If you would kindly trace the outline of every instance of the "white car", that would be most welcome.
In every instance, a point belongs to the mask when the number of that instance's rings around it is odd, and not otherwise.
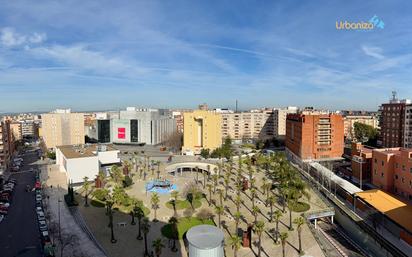
[[[36,195],[36,201],[41,201],[42,199],[41,195],[37,194],[39,195]]]
[[[42,212],[43,211],[42,207],[36,207],[36,212]]]

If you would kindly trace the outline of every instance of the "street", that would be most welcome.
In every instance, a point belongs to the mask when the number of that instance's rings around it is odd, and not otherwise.
[[[35,192],[26,192],[25,188],[27,184],[33,186],[35,181],[35,172],[28,172],[27,170],[31,167],[36,168],[33,164],[37,159],[37,155],[32,152],[24,155],[24,165],[21,170],[22,171],[12,175],[9,177],[17,180],[17,184],[14,190],[12,199],[8,214],[0,224],[0,252],[2,257],[12,257],[16,256],[23,257],[23,256],[38,257],[42,256],[37,219],[35,209]]]

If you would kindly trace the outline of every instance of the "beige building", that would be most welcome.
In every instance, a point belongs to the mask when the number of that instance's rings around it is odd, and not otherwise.
[[[184,116],[184,137],[182,151],[185,154],[199,154],[202,149],[206,149],[213,150],[222,145],[222,140],[221,125],[222,117],[220,113],[213,112],[204,110],[195,110],[192,112],[187,112],[183,114]]]
[[[284,137],[286,133],[286,115],[289,113],[296,113],[297,108],[289,107],[286,109],[273,109],[253,110],[248,112],[234,113],[227,112],[222,114],[222,134],[223,138],[229,137],[235,140],[250,139],[261,139],[263,140],[275,137]]]
[[[66,145],[85,144],[84,123],[84,113],[72,113],[70,109],[64,110],[59,110],[59,109],[51,113],[42,114],[42,129],[41,131],[42,137],[48,149],[49,148],[54,148],[57,146]]]
[[[351,139],[354,135],[354,125],[356,122],[372,126],[374,128],[378,128],[378,120],[375,116],[365,115],[349,115],[344,117],[344,134],[345,138]]]
[[[22,124],[19,122],[13,121],[15,122],[10,123],[10,128],[15,141],[23,139],[22,138]]]

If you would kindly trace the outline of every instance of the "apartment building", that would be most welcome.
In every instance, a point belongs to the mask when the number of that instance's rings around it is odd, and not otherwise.
[[[69,109],[58,109],[53,112],[44,114],[41,115],[42,119],[42,137],[45,143],[47,148],[54,148],[61,145],[70,145],[83,144],[85,143],[84,124],[84,113],[74,113]]]
[[[407,105],[405,106],[404,125],[404,142],[403,147],[408,148],[412,148],[412,105]]]
[[[288,114],[286,122],[286,142],[287,153],[304,161],[307,160],[316,160],[341,158],[344,147],[344,134],[343,119],[341,115],[333,113],[314,111],[305,111],[295,114]]]
[[[405,124],[405,110],[407,106],[411,104],[410,99],[398,100],[396,96],[396,92],[393,92],[393,96],[389,103],[382,104],[381,109],[382,113],[381,124],[381,133],[380,138],[382,142],[382,146],[390,148],[393,147],[400,147],[404,146]]]
[[[193,112],[184,112],[184,134],[182,152],[185,154],[199,154],[202,149],[214,150],[222,145],[222,134],[221,130],[222,126],[222,114],[215,112],[203,110],[194,110]]]
[[[22,133],[22,126],[21,122],[17,121],[14,121],[10,123],[10,128],[13,136],[16,141],[21,140],[23,138]]]
[[[292,107],[288,107],[283,109],[281,108],[277,108],[273,110],[273,114],[274,132],[274,136],[277,138],[285,138],[286,134],[286,121],[287,115],[293,113],[297,113],[298,109],[297,107]]]
[[[5,120],[5,119],[0,122],[0,176],[9,166],[10,159],[14,151],[14,141],[12,132],[10,127],[11,121],[9,120]]]
[[[374,128],[378,128],[378,119],[376,116],[368,115],[346,115],[348,116],[344,116],[344,134],[345,138],[350,139],[354,138],[355,134],[354,129],[354,125],[355,123],[359,123],[371,126]]]
[[[379,188],[385,191],[399,195],[405,199],[412,200],[412,149],[402,148],[387,148],[385,149],[374,149],[372,152],[372,183]]]

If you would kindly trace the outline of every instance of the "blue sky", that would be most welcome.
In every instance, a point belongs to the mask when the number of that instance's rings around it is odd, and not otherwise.
[[[195,107],[198,103],[206,102],[215,107],[233,107],[237,98],[242,109],[267,106],[314,106],[319,108],[376,110],[378,105],[388,99],[392,90],[397,90],[399,96],[412,98],[412,2],[407,0],[341,1],[335,0],[311,1],[80,1],[20,1],[4,1],[0,2],[0,87],[1,91],[0,112],[17,111],[48,111],[57,107],[70,107],[76,110],[114,109],[129,106],[172,107]],[[385,28],[368,31],[342,31],[335,28],[336,21],[367,21],[375,15],[385,22]]]

